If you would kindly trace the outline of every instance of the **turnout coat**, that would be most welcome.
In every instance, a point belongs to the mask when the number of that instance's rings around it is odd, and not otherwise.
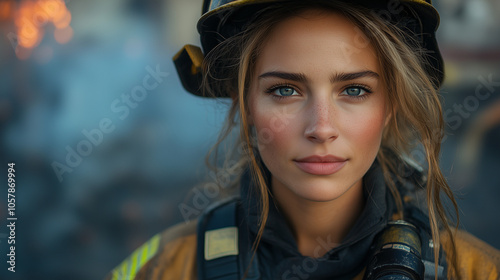
[[[269,218],[251,270],[246,279],[362,279],[371,253],[372,244],[376,235],[384,229],[395,213],[395,203],[385,183],[380,166],[375,162],[364,178],[364,193],[366,204],[362,213],[353,227],[340,245],[336,246],[320,258],[312,258],[301,255],[290,229],[270,196]],[[205,233],[196,228],[200,221],[195,220],[174,226],[155,236],[138,249],[129,257],[108,274],[106,280],[128,279],[189,280],[199,279],[199,262],[203,262],[203,257],[199,255],[205,250],[205,259],[210,246],[200,245],[204,239],[199,237]],[[455,236],[457,252],[458,266],[462,279],[500,279],[500,252],[473,236],[463,231],[458,231]],[[241,195],[233,200],[235,207],[239,239],[238,243],[245,242],[245,246],[230,244],[234,241],[229,234],[228,244],[222,244],[222,249],[215,249],[216,253],[226,250],[226,255],[240,255],[244,263],[248,265],[251,254],[244,248],[250,248],[258,230],[259,209],[258,196],[253,190],[250,172],[246,171],[242,176],[240,185]],[[425,279],[434,279],[435,266],[428,217],[409,201],[408,196],[422,180],[422,174],[413,168],[406,165],[405,174],[409,174],[402,183],[398,183],[398,187],[403,197],[405,218],[419,228],[422,242],[422,256],[425,266]],[[447,265],[446,252],[450,251],[451,242],[447,234],[441,234],[441,251],[438,269],[439,279],[449,279],[451,274],[451,266]],[[327,246],[332,247],[329,240],[318,240],[318,246]],[[222,273],[219,278],[215,276],[205,278],[218,279],[230,279]],[[246,267],[240,265],[240,271],[244,271]],[[212,207],[208,212],[218,207]]]

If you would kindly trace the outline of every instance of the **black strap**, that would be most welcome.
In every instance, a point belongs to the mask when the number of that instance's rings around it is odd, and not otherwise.
[[[248,226],[243,218],[238,218],[238,213],[239,201],[236,197],[231,199],[221,202],[207,209],[199,219],[197,233],[198,243],[197,254],[198,276],[198,280],[240,280],[248,269],[246,280],[251,280],[260,279],[258,256],[255,256],[250,267],[249,265],[252,255],[251,249],[253,242],[249,233]],[[228,227],[238,227],[238,246],[239,254],[221,257],[210,260],[205,260],[205,232],[212,230],[227,228]],[[427,216],[416,207],[412,207],[406,211],[406,218],[418,228],[422,243],[422,257],[425,267],[425,279],[434,279],[435,267],[429,223]],[[447,269],[447,265],[443,250],[440,250],[438,273],[438,279],[446,279]]]
[[[425,268],[425,272],[424,279],[429,280],[435,280],[435,266],[433,245],[433,241],[430,227],[429,222],[429,218],[421,210],[416,207],[410,207],[405,214],[405,218],[419,229],[419,234],[421,239],[422,247],[422,260],[424,264]],[[442,248],[439,253],[438,270],[438,280],[447,280],[447,270],[448,266],[446,260],[445,253]]]
[[[239,251],[240,253],[239,258],[240,270],[241,274],[239,279],[243,279],[242,278],[246,272],[245,280],[257,280],[261,279],[259,269],[259,263],[258,258],[256,253],[252,261],[252,251],[253,240],[250,235],[250,231],[246,222],[246,219],[240,219],[238,227],[239,229]],[[249,267],[250,261],[252,262]]]
[[[232,200],[222,202],[213,206],[205,211],[204,215],[201,216],[198,223],[198,232],[197,236],[198,240],[197,253],[198,277],[199,280],[232,280],[239,279],[240,272],[238,262],[238,255],[225,256],[209,260],[205,260],[205,233],[210,230],[221,229],[229,227],[235,227],[236,225],[237,200],[231,199]]]

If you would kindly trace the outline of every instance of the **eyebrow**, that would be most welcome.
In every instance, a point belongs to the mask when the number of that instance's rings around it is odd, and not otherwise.
[[[275,71],[270,71],[272,72],[267,72],[259,76],[259,79],[264,78],[273,77],[290,80],[298,82],[306,82],[307,80],[306,76],[304,74],[300,73],[291,73]]]
[[[376,78],[377,79],[379,78],[379,74],[369,70],[357,72],[349,73],[339,73],[334,75],[330,78],[330,82],[333,83],[347,81],[356,79],[364,77]],[[299,82],[306,82],[307,80],[306,76],[302,73],[292,73],[276,71],[267,72],[259,75],[259,79],[272,77],[284,79]]]
[[[333,75],[330,79],[331,83],[347,81],[356,79],[364,77],[374,78],[378,79],[380,75],[375,72],[368,70],[364,71],[351,73],[340,73]]]

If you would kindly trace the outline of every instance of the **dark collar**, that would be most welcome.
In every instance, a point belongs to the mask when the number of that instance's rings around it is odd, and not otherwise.
[[[375,235],[385,227],[394,210],[394,203],[385,183],[382,171],[376,160],[363,179],[366,204],[360,216],[340,246],[334,248],[322,257],[316,260],[319,268],[314,271],[316,279],[324,277],[340,276],[338,272],[354,271],[363,268],[371,245]],[[283,272],[295,263],[303,261],[305,257],[300,254],[291,230],[270,195],[269,196],[270,205],[268,220],[262,238],[260,246],[270,254],[281,256],[275,265]],[[256,237],[258,230],[258,222],[260,218],[260,201],[256,186],[252,179],[251,172],[247,171],[242,175],[241,184],[242,213],[248,222],[249,231]],[[265,168],[266,182],[270,182],[270,172]]]

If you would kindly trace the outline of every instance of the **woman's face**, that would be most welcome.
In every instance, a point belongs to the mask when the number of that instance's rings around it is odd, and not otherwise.
[[[330,201],[340,197],[354,186],[361,186],[363,177],[375,159],[380,146],[383,130],[387,122],[386,94],[375,52],[362,31],[340,14],[312,10],[279,23],[272,31],[264,44],[257,61],[248,99],[250,124],[255,126],[258,139],[258,148],[264,163],[271,172],[273,190],[285,191],[301,198],[313,201]]]

